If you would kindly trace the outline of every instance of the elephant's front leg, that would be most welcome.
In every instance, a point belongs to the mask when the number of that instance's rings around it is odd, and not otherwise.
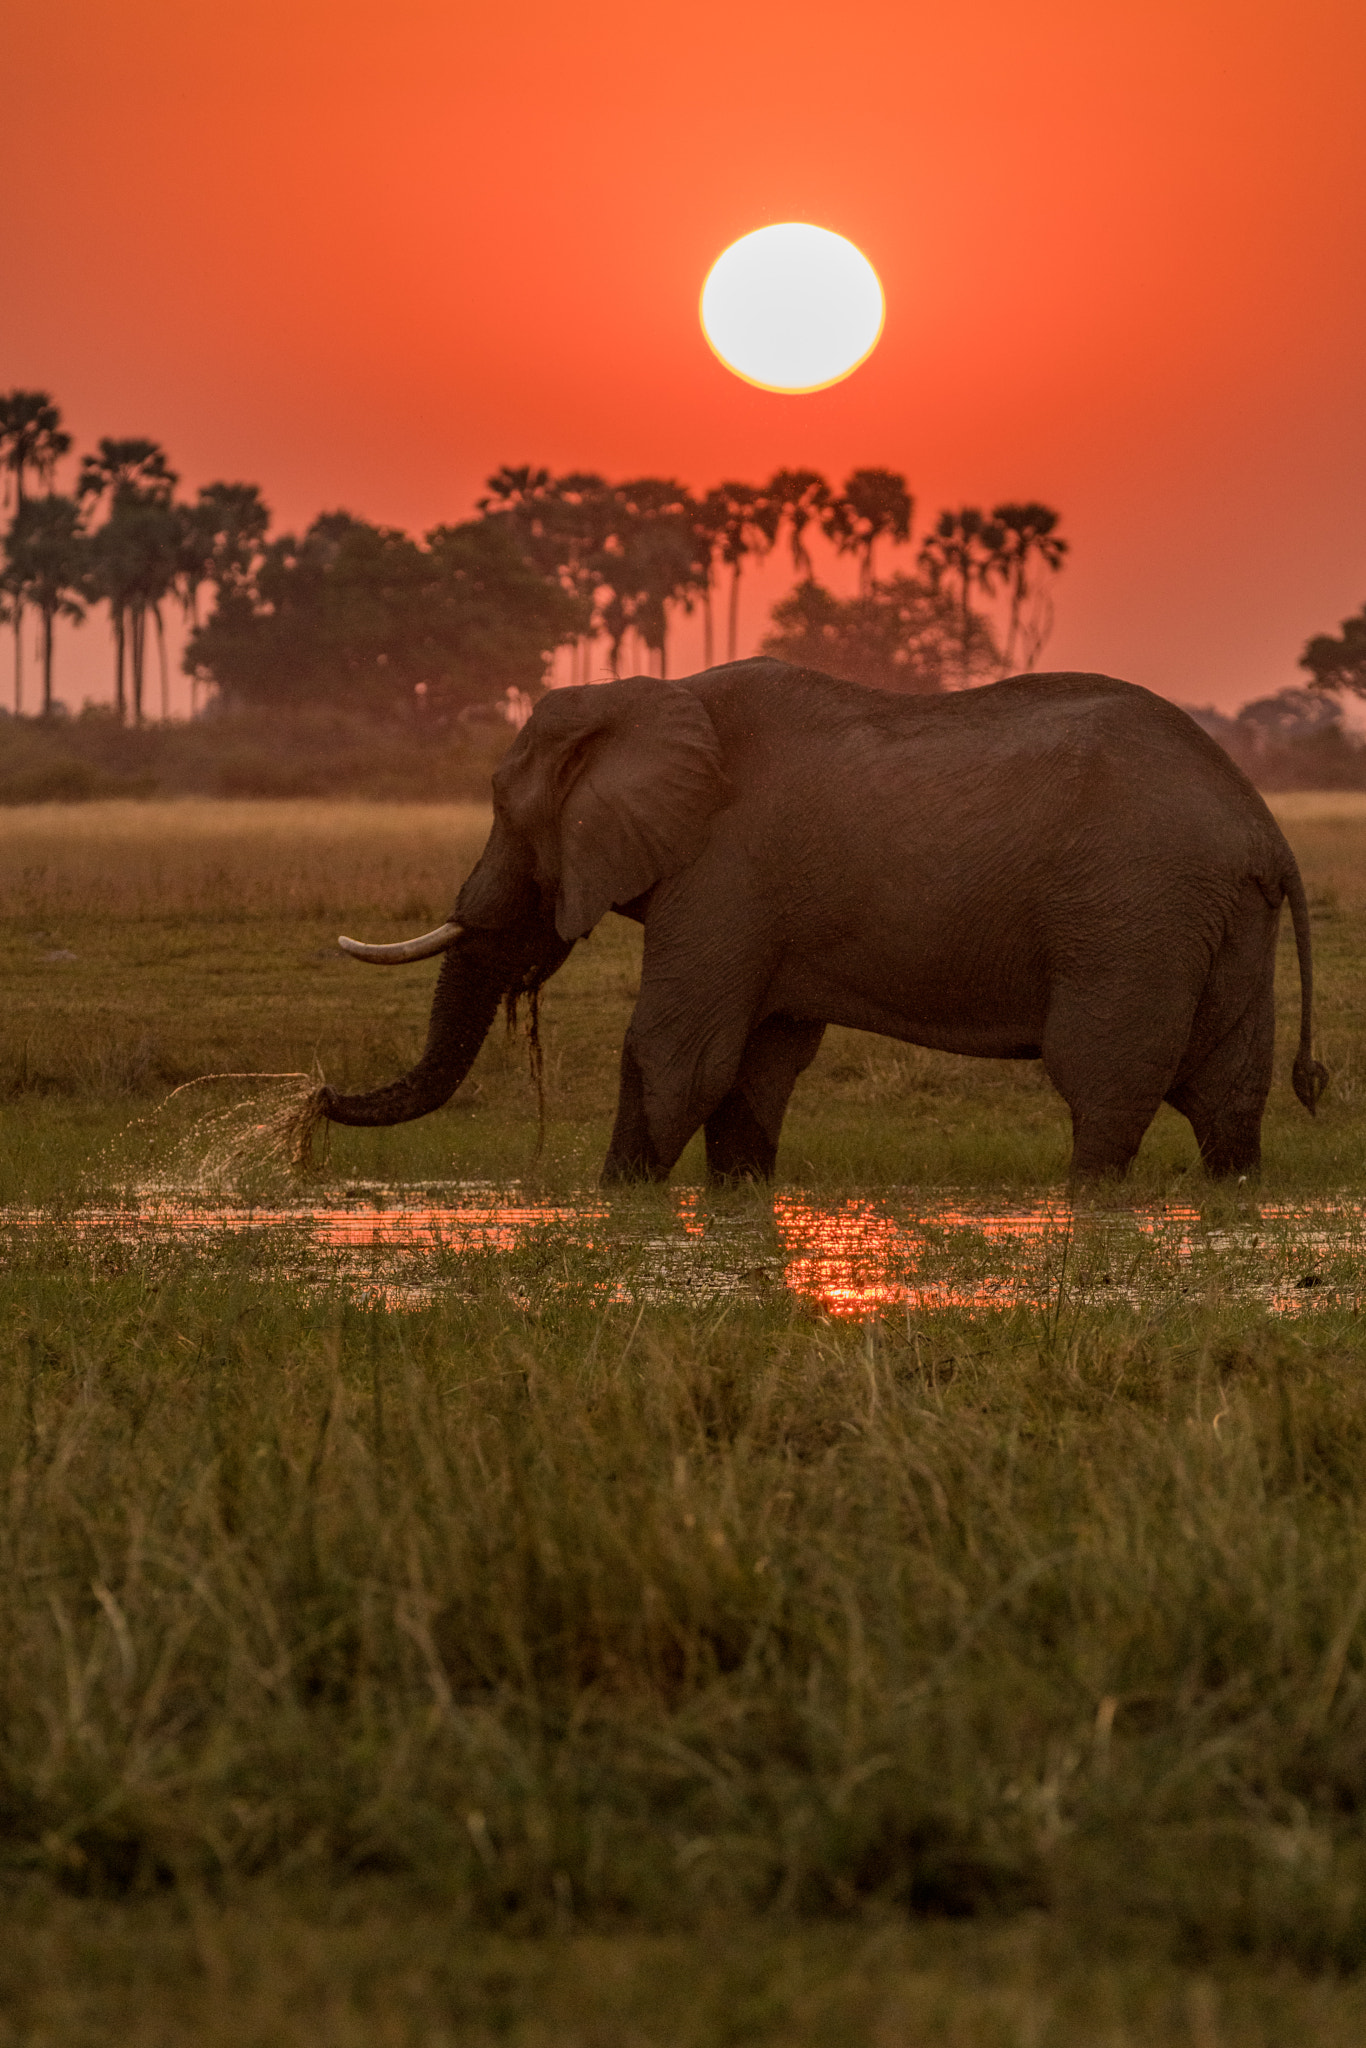
[[[665,1180],[688,1142],[734,1090],[774,963],[733,922],[725,953],[715,943],[716,920],[699,921],[681,936],[657,929],[654,911],[647,929],[641,992],[623,1047],[617,1119],[601,1178],[606,1182]],[[804,1060],[793,1066],[789,1053],[790,1079],[782,1085],[783,1061],[777,1054],[781,1032],[773,1034],[773,1052],[757,1062],[755,1088],[760,1130],[770,1127],[774,1143],[785,1100]],[[775,1078],[765,1083],[759,1076],[772,1066]]]
[[[826,1026],[776,1014],[761,1021],[747,1041],[735,1083],[704,1122],[708,1176],[713,1183],[769,1179],[773,1175],[781,1128],[794,1086],[817,1053]]]
[[[629,1033],[622,1049],[617,1114],[601,1178],[604,1184],[666,1180],[674,1160],[662,1159],[650,1130],[646,1109],[644,1079]]]

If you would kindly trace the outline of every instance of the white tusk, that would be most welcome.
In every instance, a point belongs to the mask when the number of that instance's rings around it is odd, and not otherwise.
[[[408,941],[385,945],[369,945],[344,936],[338,938],[339,947],[350,956],[375,964],[398,964],[425,959],[445,950],[462,931],[461,924],[449,921],[431,932]]]

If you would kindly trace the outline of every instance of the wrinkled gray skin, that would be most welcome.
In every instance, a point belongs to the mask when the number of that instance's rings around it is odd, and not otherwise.
[[[324,1113],[339,1123],[388,1125],[444,1104],[468,1070],[505,992],[540,984],[610,909],[644,924],[642,990],[622,1050],[619,1104],[603,1180],[664,1179],[700,1126],[713,1178],[771,1175],[788,1098],[831,1022],[965,1055],[1041,1060],[1073,1116],[1073,1177],[1123,1175],[1163,1100],[1189,1118],[1210,1174],[1253,1172],[1273,1061],[1273,968],[1280,902],[1290,901],[1299,955],[1303,1018],[1293,1086],[1310,1111],[1327,1077],[1311,1058],[1311,959],[1303,888],[1293,855],[1262,799],[1224,753],[1182,711],[1142,689],[1097,675],[1032,675],[945,697],[887,695],[761,658],[673,682],[642,678],[557,691],[541,701],[494,778],[495,825],[452,915],[465,928],[443,957],[424,1056],[405,1078],[365,1096],[323,1095]]]

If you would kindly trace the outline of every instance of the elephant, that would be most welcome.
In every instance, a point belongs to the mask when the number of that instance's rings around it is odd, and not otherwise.
[[[771,1177],[791,1091],[832,1023],[964,1055],[1039,1061],[1071,1112],[1073,1180],[1123,1176],[1164,1100],[1188,1118],[1210,1176],[1247,1176],[1257,1169],[1273,1063],[1273,976],[1280,902],[1289,901],[1299,961],[1302,1018],[1292,1085],[1311,1115],[1328,1076],[1312,1055],[1312,964],[1306,896],[1294,855],[1260,795],[1220,747],[1178,707],[1138,686],[1093,673],[1034,673],[947,695],[896,695],[760,657],[672,681],[638,677],[547,692],[494,774],[492,832],[445,925],[392,947],[339,941],[351,955],[386,963],[443,954],[424,1053],[405,1077],[363,1095],[320,1090],[316,1107],[337,1124],[388,1126],[444,1105],[469,1069],[503,998],[540,987],[609,910],[644,925],[641,989],[622,1047],[617,1115],[602,1175],[604,1183],[665,1179],[700,1127],[712,1181]]]

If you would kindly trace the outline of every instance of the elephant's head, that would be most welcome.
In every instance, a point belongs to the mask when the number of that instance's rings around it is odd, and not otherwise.
[[[316,1104],[330,1120],[355,1125],[390,1124],[415,1119],[444,1104],[466,1075],[504,997],[540,986],[611,907],[632,904],[697,858],[725,789],[717,737],[701,701],[687,688],[649,678],[553,691],[539,704],[493,778],[494,824],[487,845],[461,891],[450,920],[421,939],[376,947],[342,939],[345,951],[386,965],[443,953],[424,1053],[402,1079],[364,1095],[344,1096],[324,1087]]]

